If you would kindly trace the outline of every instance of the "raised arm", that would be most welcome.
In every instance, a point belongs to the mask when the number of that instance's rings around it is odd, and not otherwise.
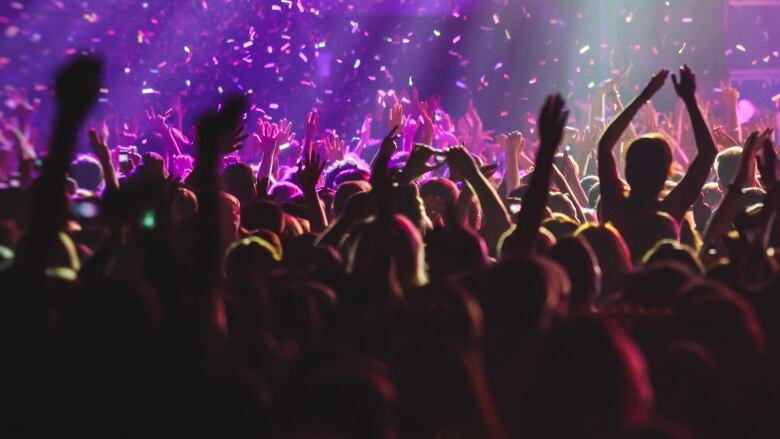
[[[638,112],[640,108],[662,88],[669,74],[668,70],[662,70],[652,78],[645,88],[611,123],[602,136],[598,146],[598,171],[600,183],[602,210],[605,220],[610,220],[617,205],[618,200],[623,196],[623,185],[619,178],[619,174],[613,152],[615,146]]]
[[[728,189],[720,205],[713,215],[705,231],[703,241],[702,251],[705,252],[716,240],[730,231],[734,220],[739,213],[741,204],[740,200],[743,194],[743,190],[752,180],[752,169],[755,169],[755,161],[758,148],[762,145],[764,136],[768,138],[771,133],[766,133],[760,136],[758,132],[754,132],[749,136],[744,145],[738,170],[733,182],[728,187]]]
[[[522,151],[525,144],[525,139],[520,131],[514,131],[506,135],[502,134],[497,137],[498,144],[503,147],[505,155],[505,169],[504,174],[505,188],[506,192],[503,196],[508,196],[511,192],[520,186],[520,178],[518,156]]]
[[[33,269],[43,269],[45,262],[55,247],[58,233],[62,230],[67,219],[67,208],[68,202],[65,194],[66,174],[72,156],[74,152],[77,134],[97,98],[101,82],[102,62],[92,58],[82,57],[65,67],[57,77],[56,86],[57,110],[54,129],[48,155],[45,161],[38,180],[34,183],[28,233],[28,253],[19,255],[17,262],[24,264]]]
[[[198,135],[196,168],[194,174],[198,180],[198,211],[195,218],[196,233],[199,238],[195,241],[196,247],[190,256],[191,272],[187,279],[192,283],[190,288],[198,300],[203,300],[202,304],[208,306],[208,299],[215,290],[219,277],[219,268],[221,264],[223,241],[220,235],[220,225],[217,166],[222,156],[234,152],[240,148],[240,144],[247,136],[242,135],[241,117],[248,105],[242,96],[236,96],[227,100],[219,112],[211,113],[200,119],[197,125]]]
[[[526,195],[523,200],[521,209],[517,216],[517,226],[512,238],[512,255],[516,256],[529,254],[533,249],[548,201],[550,184],[553,171],[553,159],[556,151],[562,139],[564,127],[568,118],[568,111],[564,110],[565,101],[559,94],[547,98],[540,114],[538,123],[540,139],[540,144],[535,166]]]
[[[680,80],[673,74],[673,81],[676,92],[687,108],[692,124],[698,152],[696,157],[692,162],[683,179],[672,191],[663,202],[662,209],[672,215],[677,221],[681,221],[685,214],[700,194],[702,187],[706,182],[717,154],[717,148],[714,142],[710,131],[696,101],[696,79],[692,70],[686,65],[680,69]]]
[[[323,232],[327,226],[327,219],[316,188],[323,170],[326,162],[320,159],[319,153],[313,152],[310,156],[303,159],[297,174],[300,185],[303,192],[308,214],[308,218],[311,226],[311,231],[316,234]]]
[[[101,165],[103,171],[105,186],[105,192],[110,192],[119,190],[119,184],[116,172],[111,159],[110,150],[106,143],[105,137],[99,135],[94,128],[89,130],[89,139],[91,148]]]
[[[464,146],[458,146],[449,149],[447,153],[447,160],[452,170],[462,176],[476,195],[481,207],[484,217],[483,227],[480,231],[492,254],[495,250],[500,236],[511,227],[511,221],[507,212],[496,191],[486,177],[482,174],[471,156]]]
[[[738,116],[738,112],[737,108],[739,102],[740,94],[738,90],[727,83],[721,82],[720,85],[722,92],[726,114],[726,120],[727,134],[739,142],[742,140],[742,131]]]
[[[258,121],[258,132],[254,134],[255,141],[262,153],[263,157],[258,169],[257,182],[266,178],[270,179],[272,173],[273,165],[278,149],[278,140],[281,134],[280,129],[278,125],[263,121]]]

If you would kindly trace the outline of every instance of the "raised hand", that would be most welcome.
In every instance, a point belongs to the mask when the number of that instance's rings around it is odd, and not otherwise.
[[[554,153],[561,141],[569,114],[568,110],[563,110],[565,102],[559,94],[548,97],[541,111],[538,121],[538,125],[540,140],[540,148],[539,152]]]
[[[295,134],[292,130],[292,124],[286,119],[281,119],[278,124],[279,134],[277,138],[277,145],[282,145],[286,144],[290,142],[295,138]]]
[[[379,156],[385,157],[389,158],[397,149],[396,141],[400,138],[401,125],[394,125],[391,129],[388,134],[384,138],[380,147]]]
[[[149,107],[146,111],[147,120],[151,128],[157,132],[162,134],[163,133],[167,134],[169,129],[170,129],[167,120],[171,116],[173,109],[168,109],[164,114],[157,114],[153,108]]]
[[[651,79],[648,84],[643,91],[642,94],[643,99],[646,101],[653,97],[664,85],[669,75],[669,70],[661,70],[655,75]]]
[[[191,173],[194,167],[192,157],[185,155],[175,155],[172,159],[173,174],[179,177],[183,180]]]
[[[279,143],[278,141],[281,134],[281,131],[278,125],[268,122],[262,120],[258,120],[258,130],[254,135],[259,149],[265,154],[275,150]]]
[[[516,156],[524,150],[525,144],[525,139],[523,135],[520,131],[514,131],[505,136],[506,138],[505,145],[500,145],[503,146],[507,154],[513,154]]]
[[[310,191],[315,191],[326,163],[326,160],[321,160],[320,155],[316,152],[312,152],[311,157],[304,158],[299,166],[297,173],[297,178],[302,190],[305,192]]]
[[[429,145],[433,144],[434,130],[434,125],[433,120],[429,111],[428,104],[424,102],[420,102],[418,106],[420,112],[421,120],[422,118],[423,134],[422,143]]]
[[[717,126],[712,132],[713,138],[718,145],[724,148],[727,148],[732,146],[736,146],[741,143],[735,139],[726,132],[722,126]]]
[[[402,104],[398,103],[390,107],[388,118],[388,126],[392,128],[396,126],[404,126],[406,118],[405,117]]]
[[[415,144],[412,149],[403,171],[403,176],[406,181],[409,182],[423,175],[428,172],[438,169],[446,162],[443,161],[438,161],[433,165],[429,165],[428,162],[433,156],[441,156],[442,153],[437,152],[429,146],[424,144]]]
[[[472,179],[480,175],[477,164],[464,145],[450,147],[446,153],[447,161],[450,167],[451,172],[467,180]]]
[[[244,113],[247,107],[247,100],[242,96],[235,96],[228,99],[219,111],[205,116],[197,124],[197,140],[199,144],[199,153],[206,153],[210,156],[225,155],[237,151],[241,146],[240,142],[247,138],[247,135],[243,134],[244,126],[241,122]]]
[[[316,137],[319,123],[319,116],[317,110],[312,110],[309,114],[307,118],[306,129],[306,138],[312,140]]]
[[[685,65],[679,69],[679,77],[673,73],[672,77],[672,81],[676,92],[679,97],[685,101],[689,102],[695,99],[696,87],[696,79],[695,75],[688,65]]]
[[[323,143],[323,151],[326,158],[331,161],[336,161],[343,160],[347,151],[345,141],[339,137],[335,131],[329,131],[325,137]]]
[[[305,133],[304,146],[302,150],[302,154],[305,158],[313,152],[314,140],[316,138],[319,122],[319,116],[317,110],[312,110],[309,114],[306,121]]]
[[[735,105],[738,103],[740,96],[739,90],[733,87],[728,83],[720,81],[720,86],[724,100],[727,105]]]
[[[98,159],[101,163],[110,162],[111,157],[111,153],[109,148],[106,143],[104,136],[99,135],[96,129],[93,128],[89,130],[88,135],[91,148],[94,154]]]
[[[99,59],[88,57],[81,57],[66,66],[57,76],[55,88],[55,94],[60,113],[59,116],[68,118],[74,121],[74,125],[81,124],[96,101],[101,87],[102,63]]]

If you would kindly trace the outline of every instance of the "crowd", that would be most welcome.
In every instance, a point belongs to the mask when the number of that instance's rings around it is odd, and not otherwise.
[[[230,96],[188,128],[182,124],[188,109],[174,102],[169,110],[151,108],[136,122],[83,126],[101,91],[101,61],[81,56],[60,70],[55,88],[56,113],[47,146],[29,123],[37,108],[21,90],[5,89],[9,111],[0,117],[0,282],[2,428],[9,436],[369,438],[770,438],[780,434],[780,319],[778,255],[780,198],[773,125],[761,117],[743,127],[737,114],[739,90],[723,83],[719,119],[712,103],[697,97],[695,73],[687,66],[658,74],[625,106],[619,93],[629,71],[595,86],[587,103],[568,109],[562,96],[551,95],[525,130],[496,135],[485,127],[474,105],[461,116],[449,114],[435,95],[423,99],[415,89],[377,91],[374,110],[355,135],[321,127],[316,109],[303,121],[251,119],[245,96]],[[651,100],[669,81],[680,101],[674,113],[656,112]],[[79,134],[87,130],[91,153],[77,153]]]

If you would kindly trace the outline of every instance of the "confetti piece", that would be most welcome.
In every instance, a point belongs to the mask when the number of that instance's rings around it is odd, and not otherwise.
[[[590,45],[584,45],[579,51],[580,54],[584,54],[590,50]]]

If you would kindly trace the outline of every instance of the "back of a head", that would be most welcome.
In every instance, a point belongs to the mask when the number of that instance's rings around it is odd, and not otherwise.
[[[255,175],[250,165],[243,163],[235,163],[226,167],[223,172],[223,179],[225,186],[225,191],[233,195],[239,199],[241,203],[249,202],[254,199],[256,195],[255,180]]]
[[[670,172],[673,161],[672,151],[666,140],[661,135],[647,135],[639,138],[630,144],[626,153],[625,163],[625,175],[632,192],[647,196],[659,194],[663,189]]]
[[[646,266],[629,276],[622,300],[625,303],[639,307],[650,307],[671,308],[688,282],[696,279],[696,274],[687,267],[674,261],[665,261]]]
[[[348,181],[339,185],[335,193],[333,201],[333,212],[336,217],[341,215],[347,202],[350,197],[357,193],[370,191],[371,187],[369,183],[365,181]]]
[[[597,257],[588,243],[582,236],[577,237],[568,237],[558,241],[548,256],[557,262],[566,270],[571,282],[570,306],[572,309],[587,310],[592,306],[600,293],[601,283],[601,270],[598,264]]]
[[[396,214],[390,225],[390,230],[381,222],[376,220],[363,225],[359,230],[355,241],[348,255],[348,270],[352,273],[359,271],[366,273],[374,273],[377,269],[384,270],[384,267],[377,267],[376,264],[381,264],[383,257],[379,256],[377,252],[385,253],[389,247],[391,263],[395,269],[395,273],[404,291],[408,291],[424,284],[428,278],[425,272],[424,249],[422,239],[418,230],[405,216]]]
[[[281,260],[281,256],[275,246],[267,241],[259,237],[250,237],[235,241],[228,248],[225,253],[224,262],[224,273],[227,278],[246,277],[252,277],[256,275],[264,275]]]
[[[89,156],[80,156],[71,163],[69,174],[77,183],[79,188],[94,192],[98,192],[102,186],[104,181],[103,170],[99,162],[95,159]]]
[[[659,242],[663,240],[679,240],[680,228],[679,224],[672,216],[665,212],[655,212],[645,216],[640,220],[621,229],[628,245],[634,262],[637,263],[641,261],[645,254],[649,251]]]
[[[631,256],[628,247],[620,234],[615,227],[610,224],[603,225],[585,224],[574,235],[584,237],[596,255],[602,274],[602,295],[609,295],[619,289],[626,274],[632,270]]]
[[[435,342],[447,342],[465,346],[477,346],[481,340],[484,331],[483,324],[483,314],[478,302],[471,293],[457,283],[448,281],[430,283],[414,291],[407,296],[407,305],[406,312],[408,324],[403,326],[410,343],[416,343],[423,339]]]
[[[576,218],[576,212],[574,204],[570,198],[566,195],[559,192],[555,192],[550,195],[549,200],[549,206],[553,212],[565,215],[571,218]]]
[[[717,154],[714,165],[718,180],[718,186],[723,190],[727,188],[733,181],[737,173],[741,161],[742,151],[742,147],[738,146],[733,146],[722,151]]]
[[[574,235],[580,224],[570,216],[558,213],[554,213],[552,217],[545,219],[542,223],[542,227],[552,233],[556,240],[557,241],[561,240]]]
[[[248,203],[241,206],[241,214],[242,226],[248,230],[265,229],[269,230],[281,236],[284,226],[283,212],[280,207],[274,202],[263,200]]]
[[[646,253],[642,259],[642,264],[646,266],[660,262],[671,261],[682,264],[691,270],[695,274],[700,275],[704,273],[704,267],[696,252],[690,247],[673,240],[661,240],[651,250]]]
[[[677,322],[682,336],[701,344],[725,364],[740,369],[753,366],[755,361],[766,353],[766,340],[757,315],[749,302],[722,284],[709,281],[704,281],[692,285],[683,292],[683,297],[676,305]]]
[[[185,188],[178,188],[174,197],[171,207],[171,217],[175,224],[180,224],[185,220],[194,216],[198,210],[198,200],[195,193]]]
[[[423,235],[432,227],[431,222],[426,213],[417,185],[413,183],[411,184],[402,184],[398,186],[396,191],[394,191],[398,213],[402,214],[414,224]]]
[[[528,400],[529,420],[531,431],[529,437],[544,438],[561,438],[565,437],[594,438],[611,437],[628,426],[640,424],[648,420],[652,405],[652,391],[646,374],[644,361],[638,349],[621,328],[614,322],[593,317],[582,317],[564,321],[554,326],[542,341]]]
[[[425,251],[427,265],[431,279],[441,279],[464,272],[481,269],[487,267],[489,259],[486,245],[479,235],[469,230],[462,228],[436,228],[425,235],[426,246]]]
[[[554,262],[545,258],[535,257],[533,258],[517,258],[501,262],[487,274],[486,282],[479,286],[476,295],[485,313],[486,333],[491,343],[505,344],[504,340],[520,348],[522,343],[534,340],[549,327],[552,322],[566,313],[568,308],[567,297],[569,293],[568,280],[564,271]]]

